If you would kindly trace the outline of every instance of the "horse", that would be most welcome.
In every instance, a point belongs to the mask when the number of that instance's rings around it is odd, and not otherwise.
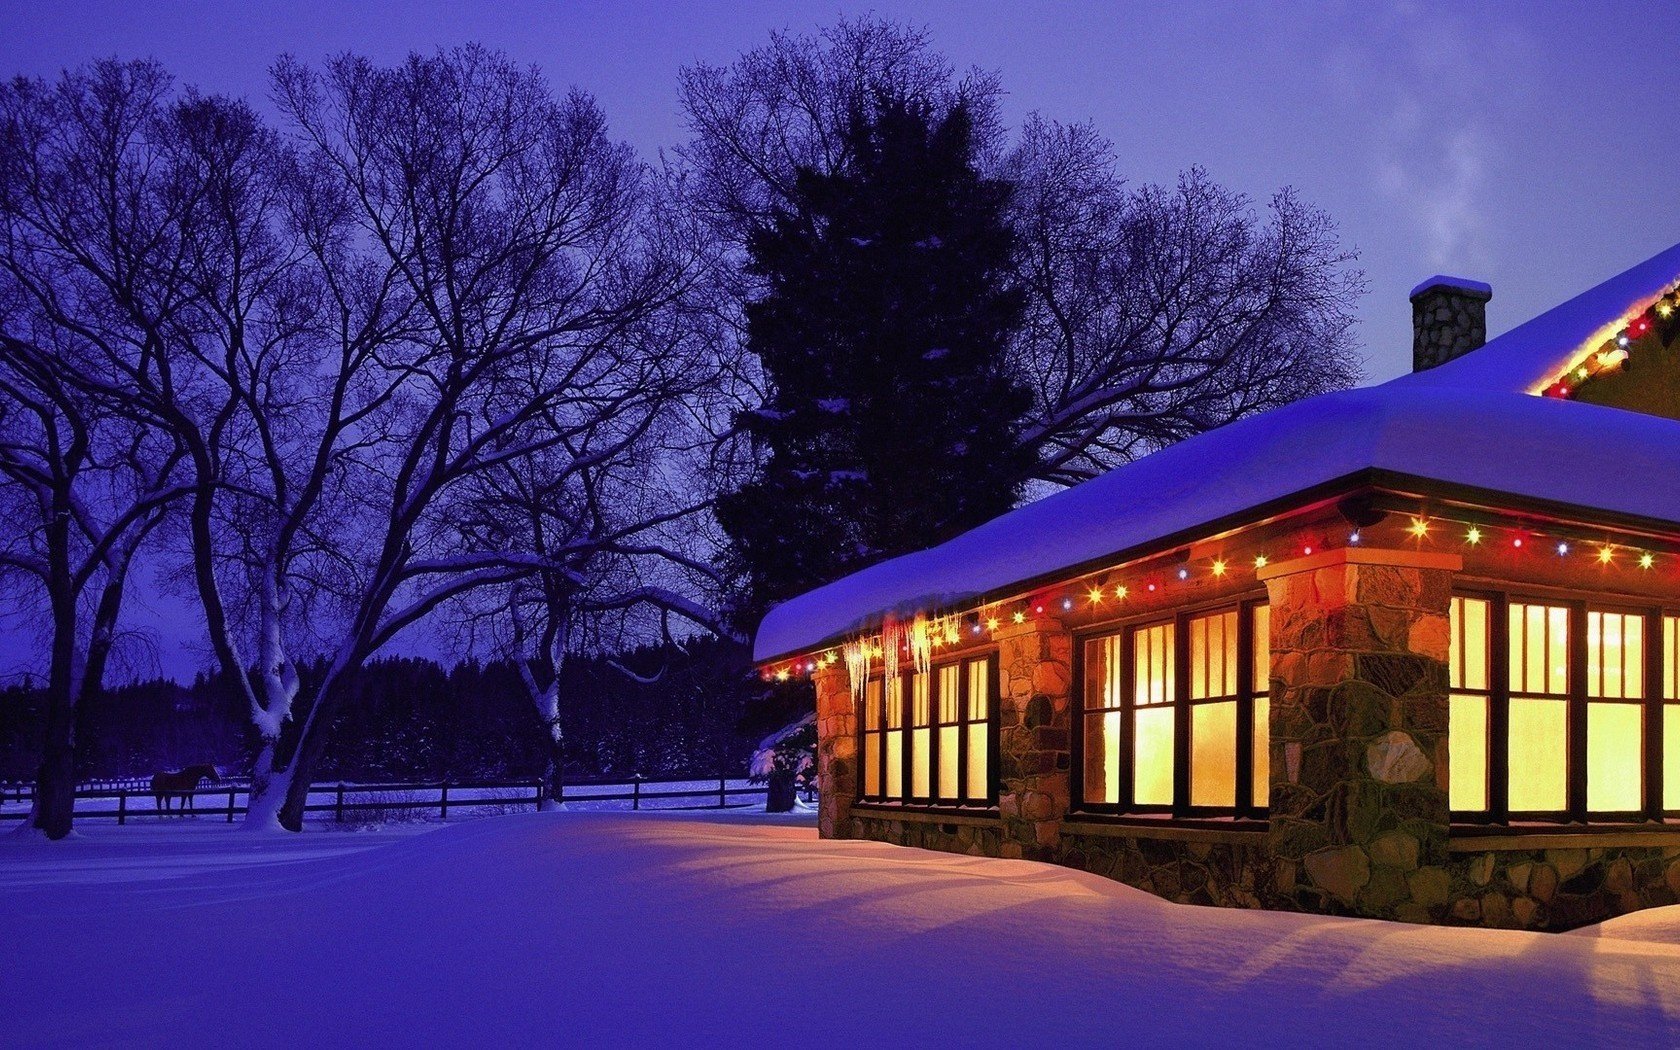
[[[179,798],[181,802],[180,812],[184,813],[193,807],[193,794],[201,783],[206,780],[215,783],[221,778],[215,766],[208,764],[196,764],[174,772],[160,771],[151,777],[151,789],[157,810],[166,813],[170,812],[169,802],[170,798]]]

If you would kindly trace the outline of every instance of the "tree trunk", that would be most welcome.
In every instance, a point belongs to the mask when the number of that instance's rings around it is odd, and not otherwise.
[[[544,773],[545,808],[559,808],[565,803],[564,764],[565,759],[563,737],[556,728],[547,734],[547,761]]]
[[[285,773],[274,769],[275,742],[268,741],[261,749],[253,765],[245,819],[242,827],[248,830],[269,830],[279,826],[279,812],[285,800],[289,780]]]
[[[794,771],[773,768],[769,775],[768,784],[766,812],[777,813],[791,812],[794,808],[796,800],[796,777]]]
[[[315,706],[302,721],[300,734],[285,773],[284,800],[279,810],[278,819],[280,826],[286,830],[296,832],[302,831],[314,769],[323,753],[333,713],[331,706],[334,692],[328,684],[323,684],[321,692],[317,696]]]
[[[33,826],[41,830],[50,840],[59,840],[68,835],[72,827],[76,785],[73,742],[68,739],[48,740],[43,749],[42,759],[37,772],[35,790],[35,800],[31,818]]]

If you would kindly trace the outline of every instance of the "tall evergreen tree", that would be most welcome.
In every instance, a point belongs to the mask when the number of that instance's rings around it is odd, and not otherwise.
[[[1009,278],[1014,238],[1005,216],[1012,186],[980,173],[972,116],[962,101],[943,108],[918,100],[886,98],[849,114],[841,162],[831,171],[799,170],[792,199],[750,238],[751,267],[768,291],[747,308],[747,346],[761,360],[768,390],[764,405],[742,419],[766,454],[759,476],[720,502],[719,514],[749,598],[743,620],[780,600],[888,557],[931,546],[1012,508],[1027,467],[1017,429],[1031,396],[1011,375],[1004,356],[1023,314],[1024,298]]]

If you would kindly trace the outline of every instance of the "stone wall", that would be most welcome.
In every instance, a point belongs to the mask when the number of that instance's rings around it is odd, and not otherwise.
[[[1053,860],[1061,821],[1070,809],[1072,638],[1059,621],[1045,617],[1001,627],[997,632],[999,676],[999,810],[1003,834],[1002,856]]]
[[[818,741],[817,757],[819,790],[819,835],[829,838],[848,838],[852,836],[851,809],[858,795],[858,711],[851,692],[849,674],[842,662],[820,667],[813,675],[816,697]]]
[[[1628,912],[1680,902],[1680,846],[1625,845],[1569,846],[1523,850],[1473,851],[1474,839],[1457,843],[1432,909],[1438,921],[1449,924],[1565,931]]]
[[[1327,552],[1264,570],[1271,606],[1272,636],[1270,849],[1277,862],[1275,893],[1304,910],[1430,922],[1431,874],[1419,874],[1446,864],[1450,820],[1447,793],[1447,666],[1452,572],[1459,566],[1457,557],[1352,548]]]

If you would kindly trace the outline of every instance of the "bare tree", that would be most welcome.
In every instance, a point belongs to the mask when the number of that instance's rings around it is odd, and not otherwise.
[[[368,268],[391,272],[405,302],[405,332],[380,357],[383,374],[401,377],[368,466],[348,492],[361,539],[338,584],[344,629],[317,695],[299,725],[279,822],[299,827],[312,764],[319,758],[343,674],[438,606],[476,588],[514,582],[551,565],[539,552],[478,545],[457,517],[470,482],[545,450],[562,449],[597,456],[634,433],[648,406],[669,396],[666,375],[684,362],[662,357],[638,335],[638,324],[677,294],[685,272],[684,247],[647,222],[649,174],[622,145],[612,143],[594,101],[577,92],[556,100],[540,75],[481,48],[411,58],[392,70],[346,55],[316,72],[288,59],[276,66],[276,97],[304,145],[305,162],[343,187],[351,240]]]
[[[720,617],[722,583],[695,534],[703,524],[709,499],[682,466],[707,442],[682,436],[694,430],[682,417],[715,374],[701,360],[668,375],[664,399],[650,399],[636,415],[614,420],[611,428],[525,456],[477,480],[465,530],[482,549],[527,552],[541,567],[461,610],[471,638],[490,638],[496,651],[515,668],[540,720],[550,752],[544,773],[547,799],[556,805],[564,800],[564,739],[560,698],[566,657],[579,652],[612,652],[630,636],[673,638],[673,617],[693,629],[728,636]]]
[[[180,247],[167,228],[179,205],[146,172],[162,158],[168,78],[154,65],[103,63],[53,84],[20,79],[0,87],[0,480],[0,501],[7,511],[7,541],[0,549],[0,568],[18,575],[48,609],[48,722],[31,824],[55,840],[69,833],[73,820],[76,711],[101,689],[116,639],[125,590],[135,554],[182,490],[176,476],[183,449],[168,436],[137,422],[97,386],[79,382],[118,359],[131,371],[155,371],[155,345],[129,306],[143,301],[164,314],[181,308],[191,295],[172,264]]]
[[[1017,278],[1029,293],[1029,314],[1017,344],[1015,371],[1035,389],[1035,404],[1022,435],[1035,454],[1035,479],[1068,485],[1163,445],[1302,397],[1346,387],[1358,378],[1352,305],[1365,286],[1350,252],[1339,245],[1333,221],[1286,189],[1273,196],[1263,220],[1247,198],[1217,185],[1198,167],[1185,172],[1174,187],[1146,186],[1129,190],[1117,173],[1111,145],[1087,125],[1060,125],[1034,117],[1002,168],[1016,186],[1012,209],[1019,241]]]

